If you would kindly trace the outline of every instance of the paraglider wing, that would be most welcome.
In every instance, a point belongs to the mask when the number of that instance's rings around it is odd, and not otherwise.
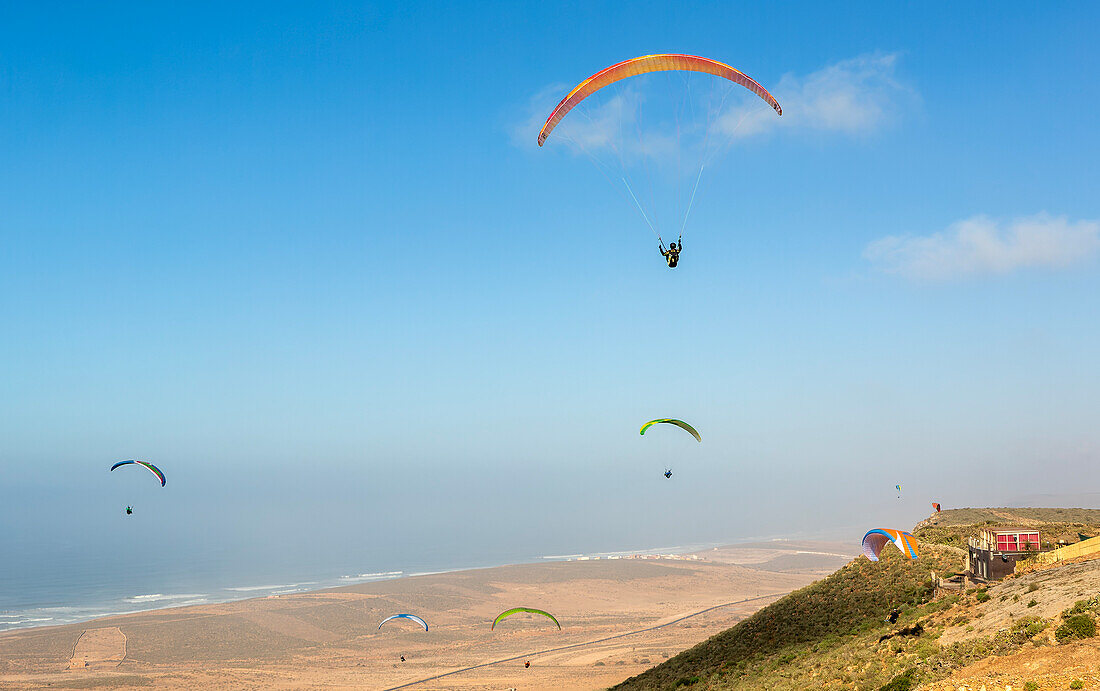
[[[546,617],[553,621],[561,631],[561,626],[557,619],[552,615],[545,611],[537,609],[524,607],[517,607],[505,611],[499,614],[494,620],[490,629],[495,629],[495,625],[505,618],[517,613],[529,613],[541,615]]]
[[[768,103],[778,114],[782,115],[782,108],[773,96],[757,82],[733,67],[712,59],[684,54],[655,54],[630,59],[611,66],[593,75],[579,84],[562,99],[552,112],[538,135],[538,145],[542,146],[551,132],[568,112],[587,97],[605,87],[626,78],[652,72],[665,71],[689,71],[709,74],[723,78],[745,87]]]
[[[408,614],[396,614],[385,619],[379,624],[378,629],[380,630],[385,623],[397,619],[407,619],[415,622],[421,625],[426,632],[428,630],[428,626],[424,620],[416,615]]]
[[[941,510],[941,505],[938,503],[934,502],[933,501],[932,506],[934,508],[935,512],[939,513]]]
[[[119,467],[132,464],[140,465],[151,471],[159,480],[162,487],[165,486],[166,480],[165,476],[161,470],[152,464],[145,461],[135,460],[125,460],[114,464],[110,470],[112,471]]]
[[[893,542],[902,553],[913,559],[917,558],[919,551],[918,544],[915,538],[908,532],[891,529],[883,529],[877,528],[869,531],[864,537],[862,543],[863,554],[871,561],[878,561],[880,552],[886,544]]]
[[[665,418],[667,419],[657,419],[646,422],[640,429],[640,435],[644,435],[647,429],[656,424],[671,424],[681,428],[688,432],[699,442],[701,442],[701,436],[691,425],[681,420]]]

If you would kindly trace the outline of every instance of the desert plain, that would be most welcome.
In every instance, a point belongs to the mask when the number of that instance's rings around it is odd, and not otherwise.
[[[691,555],[544,562],[407,577],[311,592],[127,614],[68,625],[18,630],[0,634],[0,689],[45,688],[239,688],[596,689],[609,687],[727,628],[781,596],[835,570],[856,555],[852,545],[819,542],[771,541],[711,549]],[[561,632],[546,618],[525,614],[514,615],[489,629],[495,615],[515,605],[552,611],[562,624]],[[415,613],[430,624],[427,632],[408,621],[392,621],[379,631],[378,622],[395,613]]]

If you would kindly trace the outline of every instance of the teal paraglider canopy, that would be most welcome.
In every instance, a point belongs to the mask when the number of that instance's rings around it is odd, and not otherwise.
[[[166,478],[163,472],[153,464],[145,461],[137,460],[126,460],[115,463],[110,469],[112,471],[123,466],[134,464],[145,467],[157,477],[162,487],[166,485]]]

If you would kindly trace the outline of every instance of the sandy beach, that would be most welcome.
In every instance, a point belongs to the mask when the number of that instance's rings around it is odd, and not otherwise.
[[[726,547],[678,557],[572,561],[510,566],[411,577],[311,592],[108,617],[79,624],[0,633],[0,688],[121,688],[153,685],[159,688],[402,688],[464,689],[603,688],[623,680],[728,627],[787,592],[817,579],[855,555],[847,545],[784,541]],[[513,605],[537,607],[553,612],[563,624],[560,632],[547,619],[519,614],[489,630],[494,615]],[[379,621],[401,611],[420,615],[430,624],[428,633],[407,622],[395,622],[378,631]]]

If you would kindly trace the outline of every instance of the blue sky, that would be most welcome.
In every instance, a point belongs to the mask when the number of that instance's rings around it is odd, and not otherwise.
[[[912,525],[935,499],[945,506],[995,504],[1099,481],[1097,425],[1100,214],[1097,200],[1098,8],[1066,4],[868,6],[861,4],[508,3],[129,6],[5,5],[0,11],[0,476],[0,520],[39,541],[75,518],[116,458],[149,458],[166,468],[174,516],[215,509],[241,545],[266,528],[307,531],[321,511],[342,526],[380,525],[390,539],[429,551],[457,541],[478,556],[500,543],[596,549],[885,524]],[[679,269],[664,268],[647,228],[585,160],[522,138],[538,99],[619,60],[656,51],[712,56],[747,72],[784,101],[784,118],[746,132],[707,182]],[[705,436],[699,449],[649,445],[635,433],[640,422],[659,415],[689,418]],[[658,476],[665,454],[687,454],[673,483]],[[406,517],[408,493],[422,498],[428,510]]]

